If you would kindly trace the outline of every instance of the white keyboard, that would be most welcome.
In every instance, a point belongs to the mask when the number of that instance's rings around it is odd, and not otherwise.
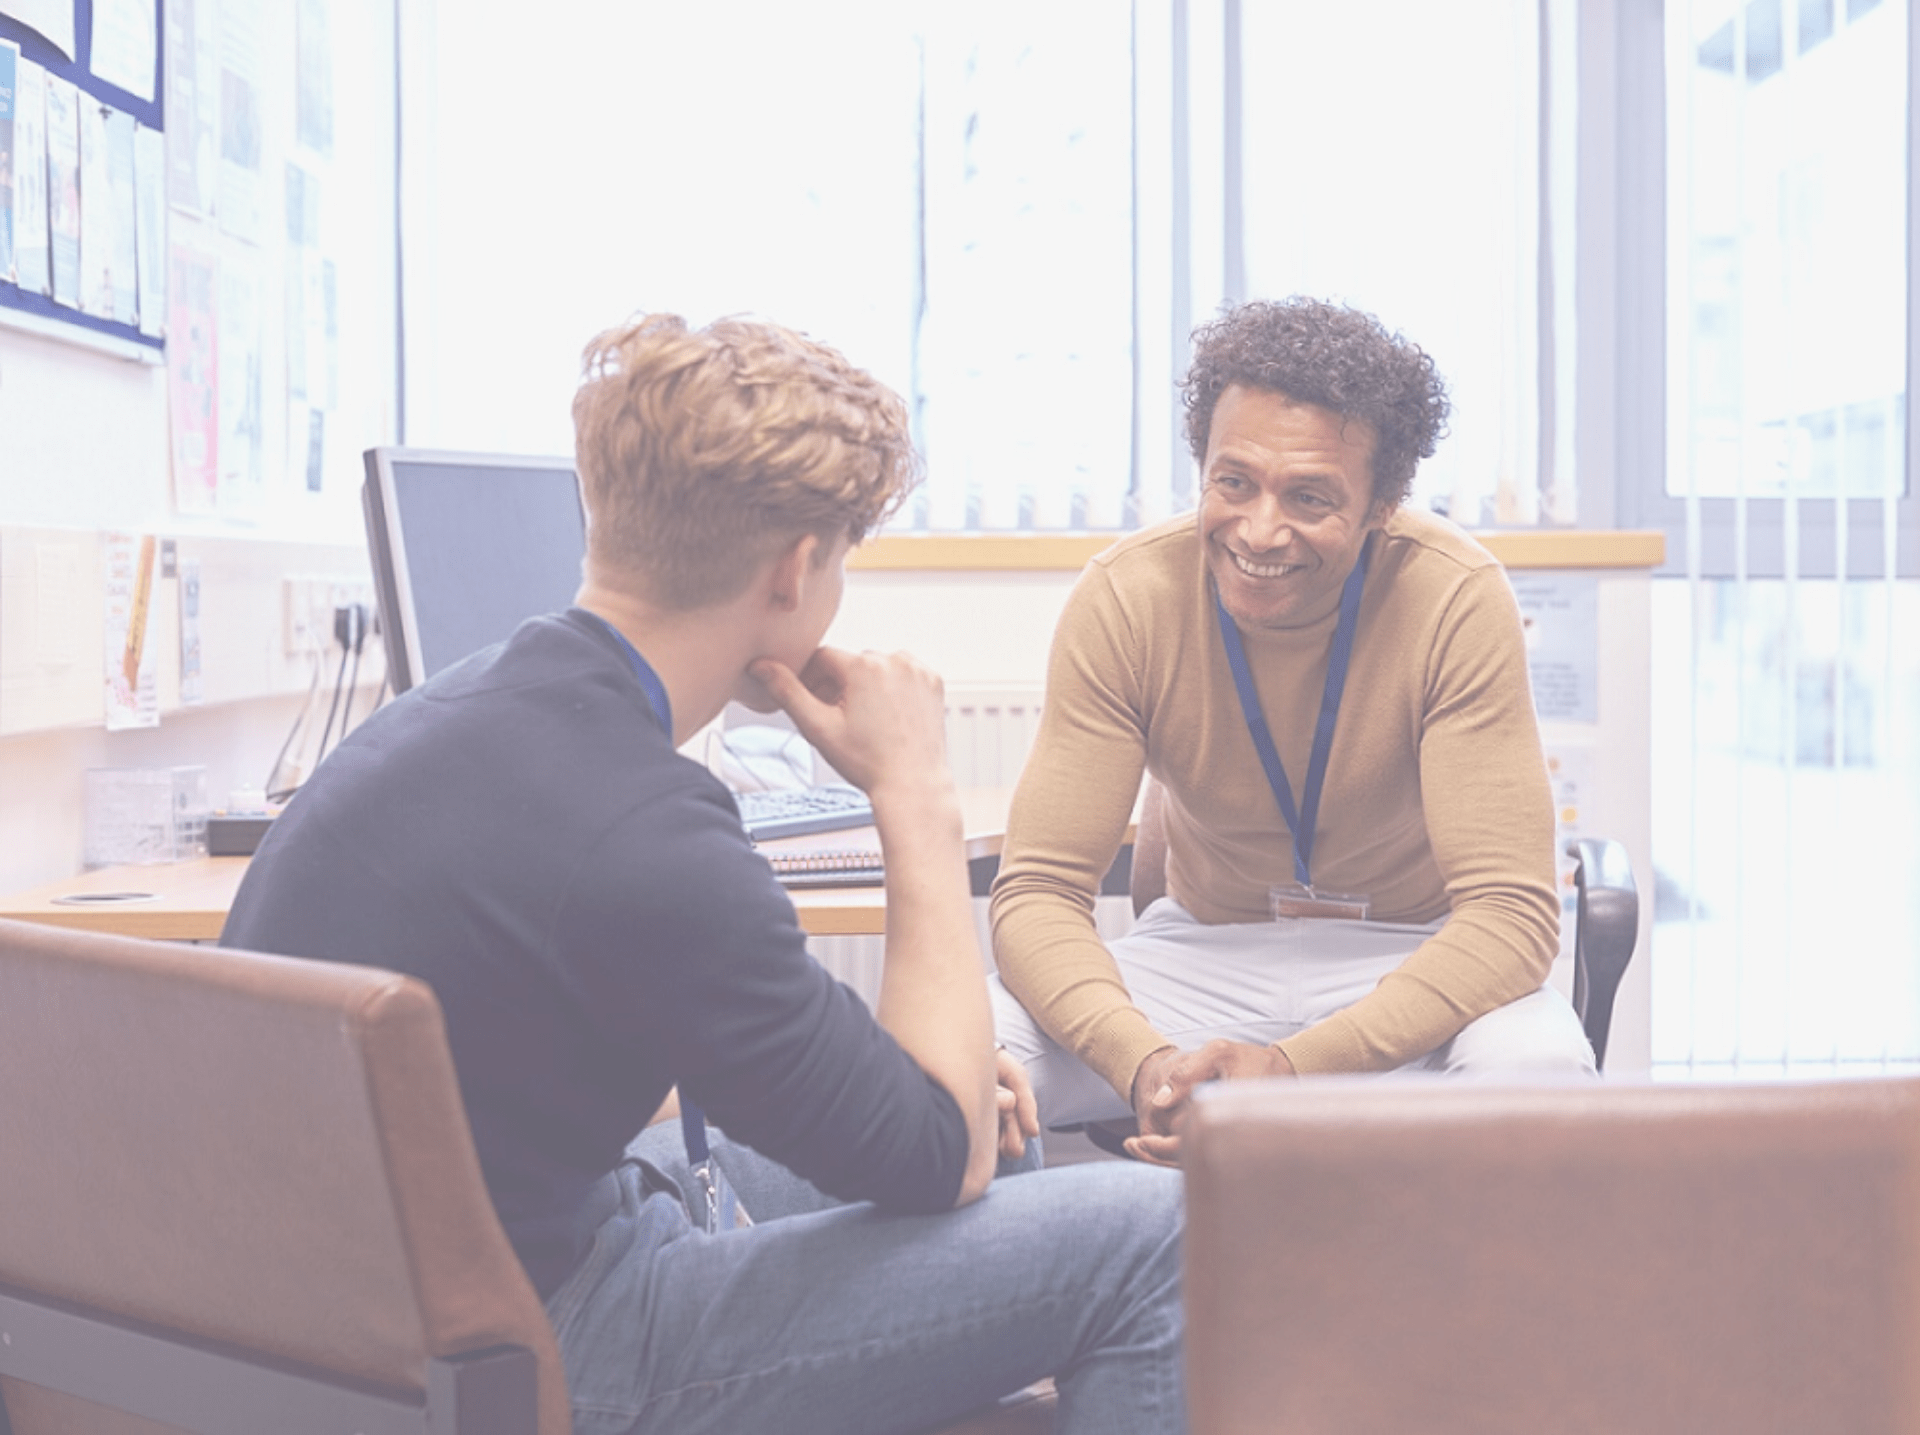
[[[756,842],[826,831],[840,830],[870,825],[874,817],[865,794],[850,786],[824,786],[809,788],[734,793],[748,836]]]

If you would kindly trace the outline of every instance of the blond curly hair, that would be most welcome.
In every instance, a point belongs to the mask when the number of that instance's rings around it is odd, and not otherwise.
[[[741,592],[758,566],[804,533],[820,536],[824,554],[840,535],[857,544],[897,508],[922,477],[921,463],[910,441],[907,409],[899,396],[834,350],[779,325],[743,317],[723,318],[695,331],[680,316],[650,313],[596,336],[583,351],[583,378],[573,403],[578,468],[587,520],[588,565],[602,578],[623,579],[657,606],[683,611],[725,601]]]

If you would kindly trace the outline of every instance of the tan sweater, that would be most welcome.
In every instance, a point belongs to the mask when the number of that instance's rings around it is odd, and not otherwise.
[[[1278,1044],[1300,1073],[1390,1070],[1437,1047],[1478,1016],[1541,986],[1558,946],[1551,793],[1531,697],[1518,608],[1498,562],[1460,530],[1432,515],[1402,510],[1377,534],[1316,828],[1313,879],[1319,889],[1368,894],[1375,921],[1445,924],[1357,1004]],[[1126,1095],[1141,1060],[1167,1042],[1138,1010],[1092,924],[1092,899],[1123,838],[1145,766],[1166,788],[1167,891],[1203,923],[1266,921],[1271,884],[1293,882],[1292,841],[1253,749],[1221,644],[1200,543],[1191,513],[1126,538],[1093,560],[1073,591],[1054,638],[1040,731],[1014,797],[991,917],[1000,976],[1049,1033]],[[1244,633],[1249,663],[1297,804],[1307,764],[1336,616],[1300,629]]]

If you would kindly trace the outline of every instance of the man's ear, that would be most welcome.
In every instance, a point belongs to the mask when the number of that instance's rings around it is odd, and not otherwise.
[[[777,553],[768,574],[767,591],[774,606],[781,612],[791,612],[799,606],[806,590],[805,586],[817,573],[816,554],[820,541],[818,535],[806,532]]]

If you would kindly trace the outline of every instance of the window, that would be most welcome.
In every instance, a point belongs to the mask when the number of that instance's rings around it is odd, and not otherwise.
[[[1666,452],[1637,493],[1644,514],[1668,528],[1675,576],[1656,580],[1654,602],[1655,1065],[1670,1072],[1767,1074],[1920,1067],[1920,900],[1910,876],[1920,847],[1920,571],[1905,388],[1914,338],[1909,237],[1912,38],[1907,5],[1804,0],[1673,0],[1665,7],[1664,134],[1651,168],[1664,171]]]
[[[1315,292],[1373,309],[1435,353],[1455,397],[1454,431],[1422,478],[1421,495],[1470,523],[1572,521],[1571,189],[1539,182],[1571,149],[1571,92],[1544,79],[1572,53],[1571,0],[1495,0],[1463,8],[1400,0],[1280,7],[1230,0],[864,1],[708,6],[556,0],[534,24],[502,0],[474,0],[411,15],[403,52],[406,443],[527,453],[567,452],[578,352],[592,332],[639,309],[671,309],[695,321],[751,310],[820,335],[909,397],[930,483],[898,521],[937,529],[1130,528],[1192,502],[1177,391],[1192,327],[1230,299]]]

